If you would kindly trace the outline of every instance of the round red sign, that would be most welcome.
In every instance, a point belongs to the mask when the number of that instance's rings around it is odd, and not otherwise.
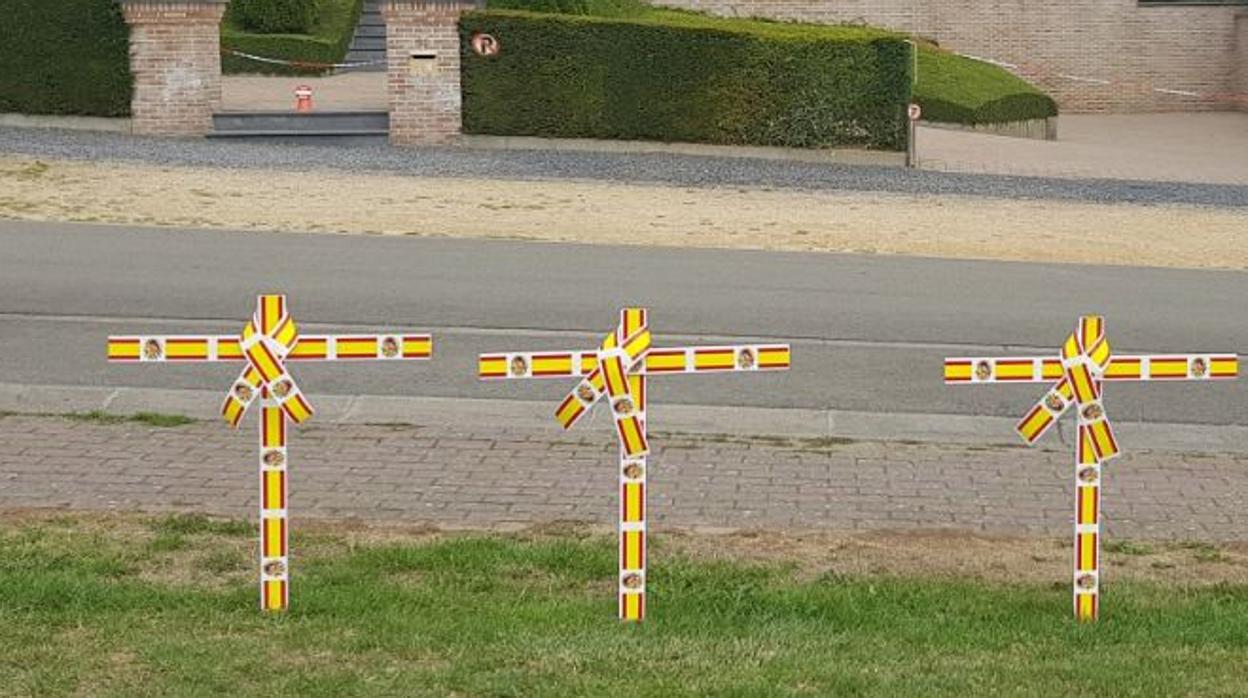
[[[495,56],[500,52],[501,46],[498,40],[492,35],[484,33],[477,33],[472,36],[471,43],[475,53],[481,56]]]
[[[915,121],[919,120],[921,116],[921,109],[920,105],[916,104],[910,104],[908,110],[908,115],[910,120]]]

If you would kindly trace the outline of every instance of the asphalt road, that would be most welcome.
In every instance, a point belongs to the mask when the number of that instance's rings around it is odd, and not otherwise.
[[[794,369],[787,374],[669,377],[655,383],[655,399],[687,404],[793,407],[894,412],[1019,415],[1044,391],[1040,386],[945,387],[940,376],[945,355],[1055,352],[1082,312],[1104,313],[1115,349],[1126,352],[1212,351],[1248,353],[1248,274],[839,255],[608,247],[481,241],[167,230],[0,221],[0,383],[218,389],[229,384],[236,366],[111,366],[104,361],[105,336],[115,333],[237,332],[252,310],[256,292],[289,293],[295,316],[307,330],[428,329],[436,333],[436,361],[424,365],[300,365],[298,372],[309,394],[366,394],[525,399],[557,398],[569,383],[483,385],[475,379],[475,357],[480,352],[533,348],[589,348],[613,325],[619,305],[648,305],[657,346],[753,339],[794,343]],[[1248,425],[1248,387],[1244,383],[1112,385],[1108,403],[1117,420]]]

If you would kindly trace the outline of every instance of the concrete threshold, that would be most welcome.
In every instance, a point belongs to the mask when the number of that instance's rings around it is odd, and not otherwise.
[[[650,406],[649,421],[652,432],[753,437],[834,438],[873,441],[899,441],[977,446],[1021,446],[1014,430],[1015,418],[965,415],[910,413],[880,413],[845,410],[658,404]],[[317,422],[327,424],[405,424],[480,429],[489,427],[547,429],[554,438],[561,433],[553,417],[554,404],[543,401],[364,395],[312,395]],[[0,411],[35,414],[101,411],[119,415],[147,412],[182,415],[198,419],[218,419],[222,391],[111,387],[35,385],[0,383]],[[1189,424],[1115,421],[1116,436],[1124,448],[1173,452],[1248,454],[1248,426]],[[1073,448],[1074,426],[1064,419],[1044,441],[1047,448]],[[599,409],[580,428],[608,433],[613,430],[613,422]]]

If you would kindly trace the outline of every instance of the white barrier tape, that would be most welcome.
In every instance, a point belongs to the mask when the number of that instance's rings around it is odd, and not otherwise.
[[[386,64],[388,60],[379,60],[345,63],[323,63],[269,58],[231,49],[222,48],[222,52],[228,54],[268,64],[321,69],[366,67]]]
[[[1067,74],[1057,74],[1057,77],[1068,80],[1100,85],[1111,85],[1112,81],[1101,79],[1084,77]]]
[[[1150,91],[1155,93],[1196,98],[1203,98],[1220,101],[1248,101],[1248,95],[1242,94],[1212,93],[1205,93],[1188,90],[1156,87],[1140,84]],[[1025,66],[967,53],[953,52],[957,56],[1004,68],[1011,71],[1025,75],[1029,71]],[[1062,73],[1051,73],[1055,78],[1095,85],[1108,86],[1115,85],[1116,81]],[[1037,75],[1044,75],[1044,71],[1038,69],[1033,71]],[[1117,84],[1133,84],[1123,81],[1117,81]]]

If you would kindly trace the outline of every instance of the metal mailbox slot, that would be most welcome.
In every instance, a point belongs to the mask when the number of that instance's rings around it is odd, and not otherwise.
[[[409,62],[409,74],[428,74],[434,72],[437,61],[437,51],[414,51],[410,53]]]

